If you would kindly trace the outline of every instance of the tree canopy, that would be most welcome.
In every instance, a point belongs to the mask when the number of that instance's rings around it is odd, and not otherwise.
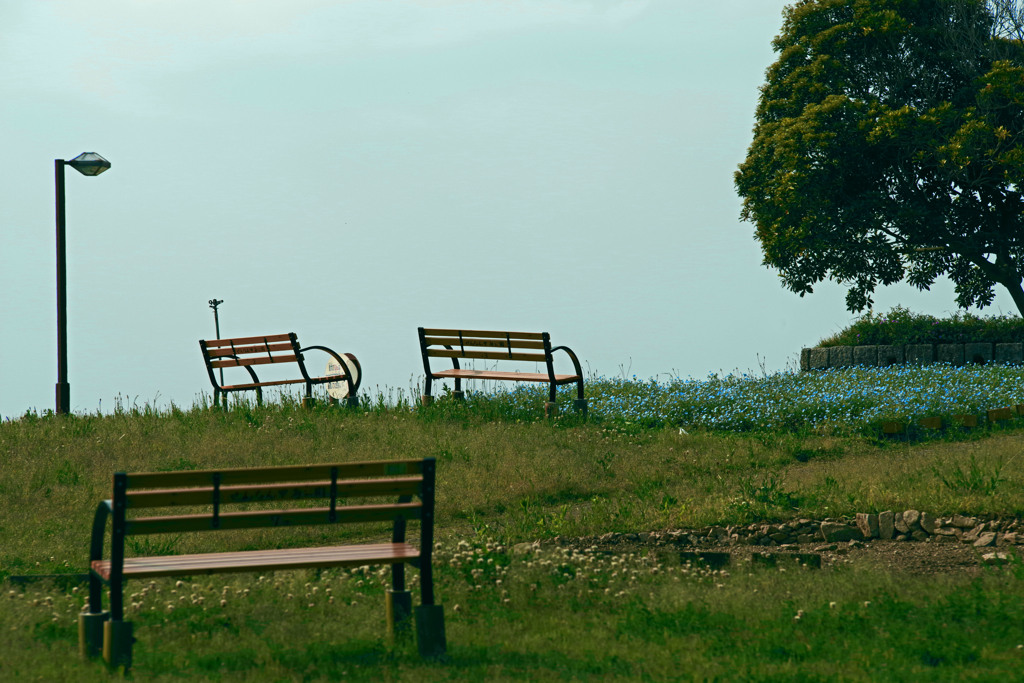
[[[904,281],[927,290],[939,276],[948,275],[955,285],[957,305],[985,307],[993,301],[995,285],[1005,286],[1024,315],[1024,181],[1024,50],[1021,7],[1014,0],[801,0],[785,10],[782,30],[772,44],[779,58],[767,71],[757,110],[753,141],[734,179],[743,203],[742,218],[755,224],[766,266],[778,268],[784,286],[803,296],[819,282],[830,279],[848,287],[846,302],[852,312],[869,307],[875,287]]]

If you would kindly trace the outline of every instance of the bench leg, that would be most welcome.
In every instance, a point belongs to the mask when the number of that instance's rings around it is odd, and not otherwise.
[[[107,664],[113,668],[122,667],[127,671],[131,667],[132,655],[132,646],[134,642],[132,622],[117,620],[107,620],[103,626],[103,657]]]
[[[415,612],[416,630],[418,649],[420,656],[427,659],[438,658],[444,656],[446,652],[446,640],[443,609],[442,605],[429,604],[416,607]]]
[[[79,616],[79,648],[82,658],[93,658],[102,655],[105,623],[110,619],[110,612],[81,612]]]
[[[421,399],[421,405],[428,406],[432,404],[433,400],[432,393],[432,377],[430,377],[429,368],[425,378],[424,389]]]
[[[546,402],[544,407],[545,413],[545,418],[552,418],[558,415],[558,404],[553,401]]]
[[[353,395],[345,397],[345,403],[347,407],[354,408],[358,407],[359,403],[358,396]]]
[[[464,391],[460,390],[455,390],[452,395],[454,400],[460,401],[464,400],[465,396]]]
[[[387,589],[386,594],[386,615],[388,639],[392,646],[399,640],[408,635],[411,631],[412,601],[411,591],[405,590],[399,590]]]

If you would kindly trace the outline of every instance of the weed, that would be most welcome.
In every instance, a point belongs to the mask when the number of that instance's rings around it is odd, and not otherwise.
[[[569,524],[569,514],[570,508],[568,504],[564,504],[552,511],[548,511],[533,498],[529,498],[519,501],[519,514],[510,524],[514,537],[531,538],[546,538],[563,534],[567,531]]]
[[[195,462],[183,456],[179,456],[179,457],[171,461],[156,467],[156,471],[167,472],[171,471],[192,470],[199,469],[199,465]]]
[[[596,454],[595,461],[603,474],[609,477],[614,477],[614,473],[612,467],[614,461],[616,457],[616,453],[609,451]]]
[[[79,484],[82,478],[80,466],[68,460],[63,460],[54,472],[55,478],[58,483],[65,486],[75,486]]]
[[[994,495],[998,486],[1002,481],[1001,474],[1004,464],[1001,460],[992,465],[987,471],[979,464],[973,452],[969,457],[966,469],[955,463],[949,465],[948,472],[943,472],[937,467],[932,467],[932,471],[942,484],[950,491],[956,493],[974,493],[989,496]]]
[[[157,542],[146,537],[128,536],[125,540],[126,549],[133,555],[140,556],[159,556],[175,554],[181,538],[181,536],[162,538]]]
[[[774,475],[768,475],[756,484],[752,478],[740,479],[738,495],[731,499],[729,506],[734,517],[744,523],[758,521],[765,521],[787,516],[800,507],[801,497],[795,493],[784,489],[781,481]]]

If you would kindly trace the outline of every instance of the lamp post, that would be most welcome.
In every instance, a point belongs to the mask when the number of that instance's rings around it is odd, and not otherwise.
[[[64,165],[71,166],[84,175],[95,176],[110,168],[111,163],[96,153],[83,153],[71,160],[55,159],[56,213],[57,306],[58,361],[58,375],[55,391],[56,414],[66,414],[70,412],[70,389],[68,380],[67,333],[66,265]]]

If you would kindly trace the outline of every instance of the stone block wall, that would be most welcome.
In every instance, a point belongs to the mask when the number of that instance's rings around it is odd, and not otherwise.
[[[956,366],[968,364],[1011,363],[1024,364],[1024,343],[1000,343],[976,342],[975,343],[953,344],[871,345],[802,348],[800,365],[801,371],[858,366],[876,366],[885,367],[890,365],[944,363]]]

